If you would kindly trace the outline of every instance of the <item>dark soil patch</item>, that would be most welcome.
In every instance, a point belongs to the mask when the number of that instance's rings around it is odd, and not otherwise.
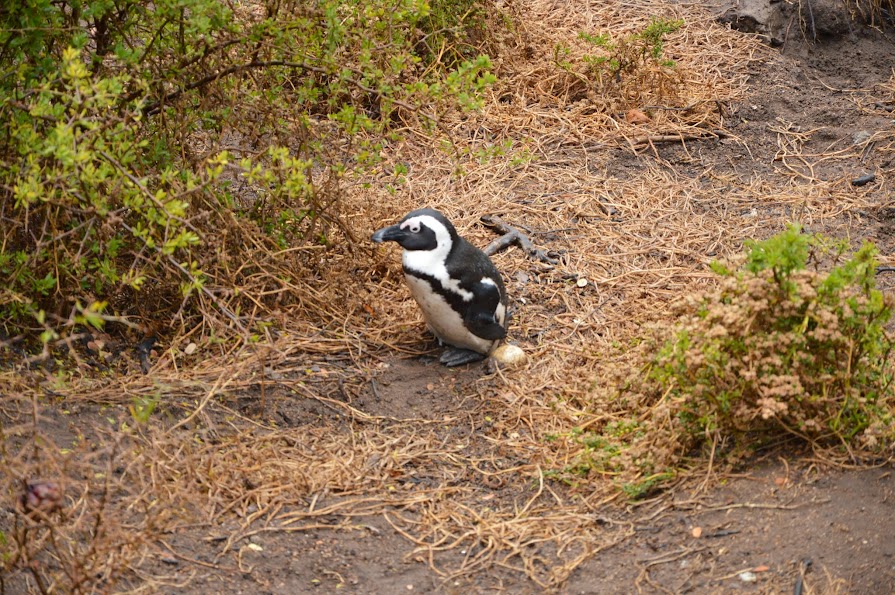
[[[671,499],[665,496],[619,508],[613,505],[595,510],[590,530],[617,544],[602,550],[575,570],[560,592],[587,594],[646,592],[697,593],[790,593],[800,579],[813,592],[883,593],[895,589],[895,517],[889,513],[895,497],[895,477],[890,466],[860,470],[839,470],[797,455],[743,464],[744,473],[714,476],[679,487]],[[541,593],[543,588],[516,572],[497,567],[485,573],[452,576],[448,569],[460,567],[468,550],[452,547],[429,558],[391,524],[402,511],[395,509],[379,514],[353,517],[348,524],[337,516],[321,518],[320,527],[293,532],[273,529],[231,544],[228,554],[220,555],[228,536],[242,520],[208,528],[190,526],[165,537],[152,570],[170,576],[172,583],[189,582],[175,592],[292,593],[332,592],[388,594],[410,592],[485,593],[503,589],[515,593]],[[463,452],[472,459],[486,451],[490,413],[496,404],[461,396],[474,388],[479,367],[448,371],[426,360],[391,360],[376,377],[378,388],[354,403],[374,415],[388,415],[390,419],[446,420],[440,431],[445,439],[469,441]],[[499,485],[481,485],[480,498],[505,507],[523,508],[532,496],[531,486],[511,479]],[[569,488],[558,484],[551,488],[563,499],[576,497]],[[317,506],[339,500],[334,496],[320,500]],[[424,477],[408,482],[417,488]],[[443,572],[433,572],[429,561]]]
[[[648,592],[659,591],[660,586],[672,593],[792,592],[802,573],[806,584],[821,592],[836,587],[834,576],[844,580],[839,586],[849,593],[883,593],[895,589],[895,546],[890,537],[894,528],[890,510],[895,492],[895,479],[889,467],[873,470],[826,471],[804,462],[792,467],[781,459],[756,465],[748,473],[723,481],[721,486],[711,488],[706,496],[690,502],[680,496],[654,520],[635,522],[636,537],[609,555],[586,562],[569,581],[568,593],[629,593],[633,583]],[[595,576],[606,576],[599,587],[592,582]]]

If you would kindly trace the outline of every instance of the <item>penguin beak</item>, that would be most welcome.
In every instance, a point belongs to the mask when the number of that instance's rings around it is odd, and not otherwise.
[[[399,225],[393,225],[376,231],[372,236],[371,240],[376,243],[381,243],[387,241],[394,241],[399,242],[406,237],[406,232],[401,229]]]

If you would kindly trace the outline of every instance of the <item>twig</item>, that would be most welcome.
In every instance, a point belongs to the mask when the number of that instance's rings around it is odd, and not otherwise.
[[[747,502],[715,507],[706,507],[703,512],[727,510],[742,508],[749,509],[766,509],[789,510],[795,510],[813,504],[823,504],[831,502],[829,498],[818,500],[814,500],[807,502],[792,505],[776,504],[753,503]]]
[[[649,569],[653,566],[673,562],[691,554],[698,553],[709,549],[709,545],[697,548],[685,548],[676,552],[671,552],[660,555],[651,559],[643,560],[646,564],[644,565],[635,581],[638,592],[642,592],[641,582],[645,580],[649,584],[653,587],[666,593],[672,593],[674,592],[661,586],[653,582],[649,575]]]
[[[811,559],[805,558],[799,563],[799,575],[794,586],[793,595],[802,595],[804,587],[804,580],[806,575],[813,563]]]
[[[549,264],[557,264],[558,260],[550,256],[548,252],[535,247],[529,237],[518,229],[506,223],[499,217],[495,215],[483,215],[480,220],[486,225],[504,234],[503,236],[491,242],[483,251],[490,256],[507,247],[515,243],[532,257]]]
[[[724,537],[737,534],[741,532],[740,530],[722,530],[710,533],[703,536],[707,539],[710,538],[717,538]]]
[[[726,138],[730,136],[727,132],[720,130],[713,130],[703,134],[680,134],[652,135],[641,137],[636,137],[629,140],[633,148],[638,148],[657,143],[677,142],[681,142],[697,140],[704,140]]]

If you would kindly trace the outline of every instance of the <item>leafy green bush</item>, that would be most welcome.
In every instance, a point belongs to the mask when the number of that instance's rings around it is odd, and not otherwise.
[[[78,50],[64,50],[57,70],[29,85],[26,112],[7,98],[0,110],[8,126],[5,147],[8,166],[0,175],[4,180],[3,204],[10,216],[3,228],[0,261],[4,317],[14,321],[33,317],[44,324],[69,320],[69,313],[82,311],[81,302],[93,313],[100,313],[106,306],[94,296],[109,296],[122,285],[138,291],[146,281],[148,269],[156,268],[177,251],[197,243],[200,237],[185,218],[191,193],[214,178],[168,168],[149,176],[141,173],[146,164],[142,156],[147,143],[138,133],[142,116],[138,104],[119,108],[127,77],[92,78]],[[56,320],[48,321],[42,312],[50,311]],[[90,320],[101,325],[102,317]],[[55,338],[54,331],[43,338]]]
[[[600,55],[584,55],[584,62],[589,65],[591,73],[595,74],[601,82],[607,78],[619,82],[623,76],[630,76],[645,68],[656,67],[674,68],[675,62],[663,56],[665,36],[678,30],[685,23],[681,20],[668,20],[655,17],[642,31],[624,37],[614,42],[609,34],[592,35],[582,32],[579,36],[604,52]]]
[[[164,320],[200,309],[212,318],[225,314],[230,326],[240,327],[240,299],[259,313],[274,300],[281,306],[295,286],[268,258],[252,256],[252,251],[276,251],[302,244],[347,241],[354,235],[339,217],[343,180],[376,169],[382,147],[398,138],[398,130],[432,129],[446,111],[478,108],[482,92],[492,81],[488,56],[474,55],[468,46],[441,61],[424,42],[434,40],[425,29],[434,25],[462,30],[474,11],[469,2],[438,2],[436,16],[424,0],[394,0],[234,3],[205,0],[120,1],[27,0],[0,11],[0,128],[0,214],[0,330],[7,336],[40,333],[46,342],[79,323],[99,324],[118,315]],[[289,261],[292,271],[311,264]]]
[[[763,430],[781,429],[813,441],[837,442],[870,448],[883,447],[894,435],[891,361],[892,340],[884,328],[891,315],[891,305],[875,287],[875,249],[869,243],[845,259],[846,245],[832,243],[819,236],[809,237],[794,226],[767,241],[750,243],[748,256],[742,269],[734,271],[718,264],[713,268],[723,276],[719,291],[683,302],[675,338],[667,342],[655,358],[650,375],[676,412],[686,433],[698,438],[714,433],[734,435]],[[835,264],[827,274],[805,269],[808,262],[831,256]]]

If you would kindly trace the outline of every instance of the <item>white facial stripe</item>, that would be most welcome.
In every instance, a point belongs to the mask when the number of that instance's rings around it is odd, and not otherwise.
[[[481,283],[491,285],[496,287],[496,284],[493,279],[492,279],[488,277],[484,277],[481,279]]]
[[[414,233],[418,233],[422,224],[436,232],[436,236],[438,236],[438,230],[440,229],[445,231],[447,237],[449,238],[446,228],[433,217],[426,215],[422,215],[408,219],[400,224],[400,228],[408,230]]]
[[[412,226],[424,225],[435,232],[437,244],[433,250],[404,250],[402,256],[403,265],[408,269],[421,273],[430,275],[440,281],[443,287],[461,296],[464,301],[470,301],[474,297],[472,292],[463,289],[456,280],[450,278],[445,266],[445,262],[452,244],[449,232],[445,226],[432,216],[426,215],[421,215],[407,220],[400,225],[402,229],[408,228],[412,230]]]

